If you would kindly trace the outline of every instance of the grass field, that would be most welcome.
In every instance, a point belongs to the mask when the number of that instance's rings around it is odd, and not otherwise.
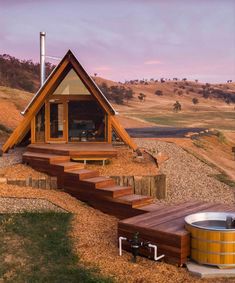
[[[80,265],[78,257],[72,252],[72,246],[71,241],[68,235],[72,215],[67,213],[25,213],[21,214],[0,214],[0,282],[15,282],[19,283],[24,282],[48,282],[46,283],[55,282],[75,282],[87,282],[91,283],[100,282],[112,282],[111,279],[101,277],[96,270],[87,269]]]
[[[190,112],[168,113],[162,113],[158,115],[136,115],[140,118],[149,122],[155,123],[158,125],[166,126],[183,127],[196,127],[215,128],[221,130],[226,130],[235,131],[235,112],[227,112],[211,111],[209,112]]]

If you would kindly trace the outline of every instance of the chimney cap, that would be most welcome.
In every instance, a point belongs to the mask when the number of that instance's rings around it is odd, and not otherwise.
[[[46,32],[40,32],[41,37],[42,36],[45,36],[46,34]]]

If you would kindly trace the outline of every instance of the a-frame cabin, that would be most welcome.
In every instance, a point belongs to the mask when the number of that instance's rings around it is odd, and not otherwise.
[[[19,144],[28,137],[31,146],[44,145],[48,145],[52,148],[51,144],[62,145],[70,145],[74,144],[85,145],[97,144],[100,148],[105,144],[111,146],[112,140],[113,132],[125,143],[130,146],[134,151],[138,148],[125,130],[120,124],[115,115],[116,113],[112,106],[98,87],[94,81],[87,73],[70,50],[69,50],[58,65],[46,80],[44,84],[35,95],[22,114],[24,118],[5,143],[2,148],[3,153]]]

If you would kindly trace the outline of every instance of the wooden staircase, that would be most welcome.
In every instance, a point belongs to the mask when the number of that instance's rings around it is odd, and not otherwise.
[[[58,187],[62,189],[77,198],[104,212],[115,216],[121,219],[141,214],[147,211],[150,211],[154,209],[153,198],[146,196],[133,194],[132,188],[127,186],[118,186],[112,178],[99,176],[99,172],[97,171],[81,168],[81,164],[70,161],[70,156],[45,153],[42,153],[37,151],[33,152],[32,149],[23,154],[23,162],[27,163],[33,168],[37,170],[57,177]]]

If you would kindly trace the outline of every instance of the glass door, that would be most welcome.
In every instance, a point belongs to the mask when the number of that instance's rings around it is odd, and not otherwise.
[[[63,102],[49,102],[49,140],[53,141],[65,141],[65,116],[65,107]]]

